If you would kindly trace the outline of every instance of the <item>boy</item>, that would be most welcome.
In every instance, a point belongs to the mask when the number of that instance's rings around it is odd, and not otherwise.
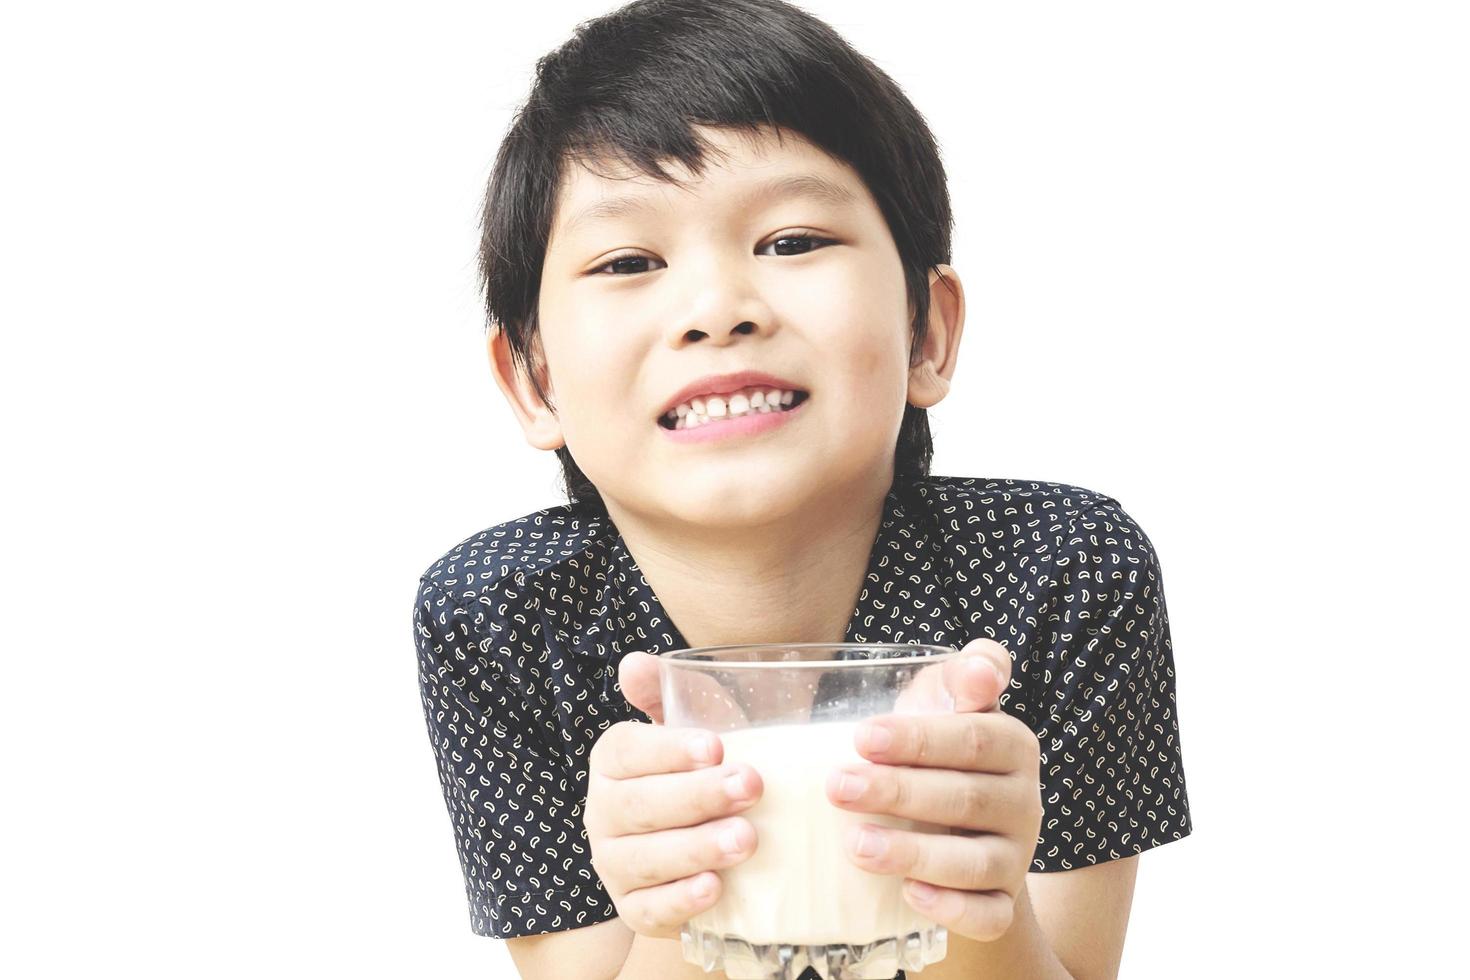
[[[759,642],[932,642],[964,648],[946,677],[957,703],[953,716],[889,718],[887,752],[860,740],[866,789],[834,772],[826,790],[834,806],[924,819],[953,828],[951,835],[880,834],[877,855],[850,840],[852,860],[875,873],[904,875],[908,900],[950,929],[948,956],[923,970],[926,977],[1116,975],[1139,852],[1190,833],[1174,702],[1173,663],[1159,569],[1148,539],[1113,498],[1066,484],[930,477],[927,414],[953,378],[964,317],[963,285],[949,262],[951,212],[937,148],[922,118],[891,80],[818,20],[778,0],[639,0],[592,22],[538,64],[536,85],[501,148],[487,194],[482,252],[494,377],[532,445],[558,454],[570,500],[470,537],[425,571],[414,611],[424,706],[477,934],[505,938],[523,977],[708,977],[680,955],[679,925],[719,899],[719,870],[747,859],[759,845],[741,812],[761,795],[758,772],[721,764],[718,738],[698,756],[687,732],[662,727],[655,654],[677,647]]]

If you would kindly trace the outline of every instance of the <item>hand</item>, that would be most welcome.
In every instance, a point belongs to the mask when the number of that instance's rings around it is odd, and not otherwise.
[[[589,787],[584,815],[593,865],[624,923],[635,932],[654,938],[678,938],[683,923],[718,902],[723,886],[717,870],[738,864],[753,854],[757,843],[754,825],[737,814],[753,805],[763,793],[761,776],[748,764],[722,766],[723,746],[717,735],[703,728],[664,728],[657,658],[641,652],[628,653],[620,663],[619,683],[631,704],[655,720],[653,725],[628,720],[611,725],[594,744],[589,759]],[[694,742],[708,746],[708,756],[702,759],[692,751]]]
[[[998,699],[1010,682],[1011,658],[1003,646],[990,639],[978,639],[966,645],[959,656],[926,669],[900,699],[898,709],[917,713],[886,714],[859,726],[854,745],[861,756],[880,764],[846,766],[830,775],[826,788],[830,802],[844,810],[885,814],[950,827],[949,833],[923,833],[865,824],[855,828],[847,843],[851,861],[867,871],[905,876],[904,897],[914,909],[957,934],[985,942],[999,939],[1012,925],[1015,901],[1032,860],[1042,819],[1039,742],[1027,724],[999,710]],[[891,744],[881,751],[868,738],[870,728],[890,734]],[[859,838],[870,833],[878,848],[871,856],[858,853]],[[854,775],[864,782],[847,784],[857,793],[847,800],[841,795],[843,775]],[[933,897],[924,901],[926,887]]]

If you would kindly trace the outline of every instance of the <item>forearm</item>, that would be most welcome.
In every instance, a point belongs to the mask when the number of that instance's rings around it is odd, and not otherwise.
[[[985,943],[951,933],[947,940],[947,954],[943,960],[925,967],[922,973],[923,980],[971,980],[978,976],[1007,980],[1076,980],[1057,956],[1034,914],[1025,885],[1016,900],[1013,924],[1000,939]],[[723,971],[708,973],[683,959],[679,939],[655,939],[635,934],[626,961],[613,980],[726,980]]]
[[[1012,925],[1001,938],[985,943],[950,932],[947,941],[947,953],[943,960],[925,967],[920,976],[925,980],[973,980],[976,976],[1001,980],[1076,980],[1057,956],[1034,913],[1024,884],[1015,903]]]
[[[702,980],[725,980],[726,975],[723,971],[705,972],[696,965],[683,959],[680,939],[659,939],[635,934],[625,962],[613,980]]]

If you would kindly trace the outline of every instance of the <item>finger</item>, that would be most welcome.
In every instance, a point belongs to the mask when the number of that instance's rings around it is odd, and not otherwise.
[[[673,672],[669,677],[678,694],[678,704],[686,706],[696,705],[700,726],[716,732],[745,727],[749,719],[732,689],[750,680],[748,672],[715,672],[671,666],[664,659],[638,650],[625,655],[619,663],[619,684],[627,701],[658,724],[667,723],[662,687],[665,674]]]
[[[945,686],[943,668],[947,660],[924,667],[913,677],[896,698],[893,710],[897,713],[912,714],[947,713],[953,711],[953,699]]]
[[[894,711],[899,713],[921,714],[982,711],[995,706],[1009,681],[1011,660],[1009,654],[1001,644],[987,638],[979,638],[970,642],[955,656],[926,667],[915,676],[896,699]]]
[[[763,783],[758,773],[748,764],[734,764],[729,766],[711,767],[696,773],[661,773],[623,780],[607,780],[596,786],[599,836],[608,837],[651,833],[673,828],[693,826],[747,809],[759,799],[763,791]]]
[[[855,812],[881,814],[966,830],[1006,833],[1041,813],[1040,792],[1033,780],[1010,776],[879,765],[847,767],[830,772],[826,782],[827,798],[838,808]]]
[[[955,712],[972,712],[988,710],[997,705],[999,696],[1008,686],[1011,667],[1011,659],[1008,651],[999,643],[986,637],[971,641],[963,648],[960,656],[941,663],[945,686],[953,700]]]
[[[1003,891],[967,891],[934,887],[925,882],[905,880],[903,890],[906,901],[919,913],[945,927],[953,934],[965,936],[983,942],[992,942],[1004,936],[1014,921],[1014,897]]]
[[[748,819],[737,816],[707,822],[694,826],[603,839],[599,847],[599,876],[614,895],[693,876],[702,871],[728,868],[749,858],[757,846],[756,830]],[[613,869],[603,875],[601,868]]]
[[[619,685],[626,700],[636,708],[652,718],[655,723],[663,724],[663,715],[659,659],[645,652],[633,651],[624,656],[618,665]]]
[[[1029,758],[1028,744],[1036,738],[1025,723],[1003,711],[945,715],[881,715],[868,719],[858,726],[854,734],[854,746],[863,758],[889,765],[907,765],[979,772],[1010,773],[1024,769]]]
[[[1022,855],[1014,841],[1004,835],[987,833],[966,835],[906,830],[862,822],[847,829],[845,847],[850,860],[860,868],[878,874],[898,874],[940,886],[972,891],[1003,890],[1007,884],[1022,877],[1030,855]]]
[[[723,883],[718,873],[713,871],[703,871],[695,875],[659,885],[631,891],[616,900],[617,911],[624,924],[635,932],[655,938],[679,938],[684,922],[717,904],[723,889]]]
[[[723,745],[716,734],[701,728],[670,728],[630,720],[616,723],[604,731],[594,744],[589,757],[589,771],[611,779],[627,779],[658,773],[680,772],[717,764],[723,760]]]

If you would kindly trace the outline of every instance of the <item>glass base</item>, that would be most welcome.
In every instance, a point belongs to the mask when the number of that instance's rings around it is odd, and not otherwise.
[[[917,973],[926,965],[943,959],[947,951],[947,928],[938,925],[902,936],[861,944],[794,945],[777,943],[752,944],[736,936],[723,936],[685,924],[681,932],[683,958],[709,972],[722,969],[730,980],[797,980],[808,966],[825,980],[893,980],[899,970]]]

